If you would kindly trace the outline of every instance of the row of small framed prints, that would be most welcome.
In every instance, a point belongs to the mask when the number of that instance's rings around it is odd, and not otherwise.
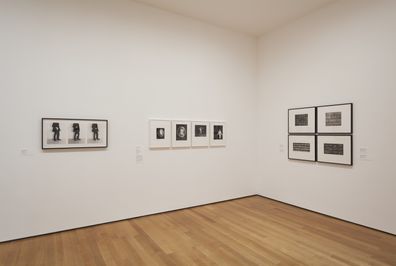
[[[289,134],[316,134],[314,133],[323,134],[353,134],[353,120],[352,122],[353,114],[353,103],[348,103],[346,104],[341,104],[320,106],[299,108],[293,108],[288,110],[288,129]]]
[[[168,148],[173,147],[178,148],[219,146],[226,146],[226,126],[225,122],[190,121],[153,120],[149,120],[150,147],[151,149],[162,148]]]
[[[353,165],[353,139],[352,135],[289,135],[288,144],[288,158],[292,160],[298,160],[328,163],[346,165]]]

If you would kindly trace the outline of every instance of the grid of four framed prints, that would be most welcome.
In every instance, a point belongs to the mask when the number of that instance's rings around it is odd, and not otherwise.
[[[288,159],[295,160],[314,161],[327,163],[347,165],[353,165],[353,103],[341,104],[288,109]]]
[[[150,120],[150,149],[172,148],[206,147],[213,146],[226,146],[226,127],[225,122],[190,121],[166,120]]]

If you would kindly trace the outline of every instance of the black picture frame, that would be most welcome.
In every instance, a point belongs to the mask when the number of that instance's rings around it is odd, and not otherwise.
[[[303,135],[312,134],[316,134],[317,130],[317,107],[315,106],[305,106],[307,107],[289,108],[288,111],[288,134],[295,135]],[[292,111],[299,110],[303,110],[306,109],[314,109],[314,117],[313,121],[315,125],[314,124],[314,129],[313,131],[297,132],[291,132],[290,129],[290,112]]]
[[[291,160],[299,161],[312,162],[317,162],[317,136],[313,134],[289,134],[288,137],[288,146],[287,144],[288,150],[288,159]],[[292,137],[293,136],[302,136],[313,137],[314,139],[314,143],[315,147],[314,152],[314,160],[300,159],[295,158],[291,157],[290,156],[290,137]]]
[[[108,124],[109,124],[107,119],[98,119],[66,118],[49,117],[45,117],[41,119],[41,146],[42,150],[55,150],[76,149],[104,149],[108,148],[108,138],[109,140],[108,132],[109,132],[108,128],[109,128]],[[64,122],[64,121],[68,122],[72,121],[77,122],[75,121],[80,121],[83,123],[92,122],[105,123],[105,131],[106,135],[104,139],[105,144],[103,145],[89,145],[88,143],[84,145],[75,145],[66,143],[59,147],[55,146],[51,147],[47,147],[44,142],[44,134],[45,136],[44,129],[44,124],[46,120]]]
[[[331,134],[321,134],[317,136],[316,135],[317,141],[316,139],[317,144],[316,145],[317,153],[316,158],[317,156],[317,162],[319,163],[335,165],[352,166],[353,166],[354,155],[353,150],[354,145],[353,144],[353,135],[332,134]],[[349,137],[350,139],[350,162],[349,164],[343,163],[338,163],[326,161],[320,161],[319,159],[318,152],[318,138],[322,136],[326,136],[339,137]]]
[[[316,133],[319,134],[329,134],[340,135],[344,135],[353,134],[353,110],[354,108],[353,103],[340,103],[342,104],[337,104],[321,105],[316,107]],[[350,131],[338,132],[328,132],[322,131],[324,132],[319,132],[318,127],[319,126],[318,121],[318,116],[319,108],[328,107],[340,106],[344,106],[346,105],[350,105]]]

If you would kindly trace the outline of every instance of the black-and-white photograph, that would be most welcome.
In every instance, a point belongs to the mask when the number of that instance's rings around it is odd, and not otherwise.
[[[226,126],[225,122],[211,122],[211,130],[210,145],[213,146],[225,146],[226,144]]]
[[[317,140],[318,150],[318,162],[347,165],[352,165],[353,161],[352,136],[348,135],[344,136],[340,135],[319,135]]]
[[[167,120],[150,120],[149,123],[150,130],[149,134],[150,138],[150,148],[152,149],[165,148],[170,148],[171,146],[171,121]]]
[[[107,134],[107,123],[106,123],[99,121],[89,121],[87,127],[83,127],[88,131],[82,133],[87,135],[87,143],[91,145],[95,145],[99,146],[105,144],[107,140],[105,139]]]
[[[186,141],[187,139],[188,130],[187,128],[187,124],[176,124],[176,140],[179,141]]]
[[[342,124],[342,112],[327,112],[325,113],[325,117],[326,121],[325,122],[326,126],[330,127],[331,126],[341,126]]]
[[[308,114],[296,114],[295,117],[295,126],[308,126],[309,116]]]
[[[57,142],[61,141],[60,136],[60,131],[61,131],[59,122],[53,122],[52,125],[52,130],[53,134],[52,138],[53,142]]]
[[[42,143],[43,141],[43,146],[61,147],[67,143],[67,124],[60,120],[53,120],[49,121],[45,121],[45,127],[44,125],[42,129],[43,131],[43,136]]]
[[[294,142],[293,145],[293,151],[302,152],[310,152],[311,150],[311,144],[309,143],[304,143]]]
[[[100,131],[98,125],[98,123],[92,123],[91,126],[92,135],[92,139],[95,141],[100,141],[100,136],[99,138]]]
[[[107,148],[107,140],[108,122],[107,120],[89,119],[79,119],[57,118],[42,118],[42,149],[60,149],[83,148]],[[98,135],[102,134],[101,139]]]
[[[157,128],[156,131],[156,135],[157,139],[165,139],[165,128],[164,128],[160,127],[162,128]]]
[[[191,139],[194,134],[192,134],[191,127],[191,122],[189,121],[172,121],[172,146],[175,147],[185,147],[183,148],[191,147]]]
[[[324,154],[340,155],[344,155],[344,144],[334,143],[324,143]]]
[[[67,134],[65,125],[60,122],[62,121],[52,121],[51,123],[47,123],[46,129],[42,129],[46,131],[46,138],[42,141],[47,145],[61,145],[66,143],[66,141],[65,137]]]
[[[321,134],[325,134],[329,133],[330,134],[334,133],[341,134],[352,134],[353,132],[352,123],[353,125],[353,106],[351,102],[347,104],[342,104],[321,106],[317,107],[317,114],[318,128],[317,133]]]
[[[214,128],[214,139],[217,140],[222,140],[223,138],[223,126],[221,125],[215,125]]]
[[[288,122],[289,134],[314,134],[316,131],[316,108],[314,107],[308,107],[304,108],[297,108],[289,109],[288,112]]]
[[[69,124],[68,133],[68,144],[79,145],[77,144],[82,144],[86,143],[86,134],[85,136],[86,131],[85,128],[81,128],[79,122],[72,122]]]
[[[193,131],[191,143],[192,147],[208,147],[209,145],[209,122],[201,121],[196,121],[192,122],[192,129]]]
[[[198,125],[194,125],[194,136],[197,137],[206,137],[207,135],[207,125],[204,125],[200,124]]]
[[[73,140],[75,141],[79,141],[80,139],[80,127],[79,123],[73,123],[72,128],[73,126],[73,134],[74,132]]]
[[[315,161],[316,161],[316,136],[314,135],[289,135],[289,141],[288,158],[292,160]]]

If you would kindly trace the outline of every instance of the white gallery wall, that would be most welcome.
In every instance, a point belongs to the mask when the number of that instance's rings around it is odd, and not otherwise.
[[[13,239],[144,215],[244,196],[256,193],[255,183],[257,152],[257,135],[253,127],[257,121],[257,43],[256,38],[222,29],[125,0],[109,1],[25,1],[0,1],[0,86],[1,90],[0,111],[2,122],[0,160],[0,242]],[[148,149],[148,122],[150,118],[167,119],[226,120],[228,128],[227,147],[152,151]],[[92,118],[109,119],[109,148],[104,150],[41,151],[41,117]],[[136,149],[141,151],[142,158],[136,157]]]
[[[383,0],[340,1],[272,32],[259,39],[223,29],[126,0],[0,1],[0,112],[2,120],[0,159],[0,242],[8,240],[123,219],[249,195],[258,194],[396,234],[394,151],[396,131],[393,106],[396,98],[396,16],[396,2]],[[348,167],[287,160],[287,108],[345,102],[354,102],[354,167]],[[149,150],[148,122],[150,118],[160,119],[227,120],[227,147],[161,150]],[[104,150],[41,151],[41,117],[109,119],[109,148]]]
[[[395,118],[396,88],[396,2],[383,0],[375,1],[340,1],[260,38],[259,45],[259,116],[260,125],[259,136],[260,194],[274,199],[396,234],[396,193],[395,150],[396,122]],[[287,160],[287,108],[343,103],[354,102],[354,167],[349,167]]]

